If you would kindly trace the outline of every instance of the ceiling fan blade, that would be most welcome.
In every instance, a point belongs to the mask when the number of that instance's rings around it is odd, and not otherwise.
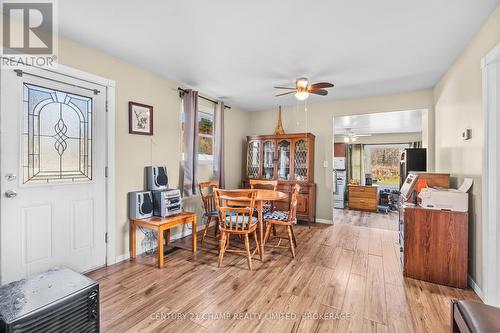
[[[324,96],[326,96],[328,93],[328,91],[323,89],[321,89],[317,90],[309,91],[310,93],[319,95]]]
[[[287,92],[275,95],[275,97],[277,97],[289,94],[295,93],[295,91],[289,91],[291,92]]]
[[[277,86],[273,88],[278,89],[285,89],[294,90],[297,88],[293,88],[285,87]]]
[[[335,86],[331,83],[325,82],[321,82],[319,83],[315,83],[308,86],[308,89],[309,91],[319,89],[326,88],[330,88]]]

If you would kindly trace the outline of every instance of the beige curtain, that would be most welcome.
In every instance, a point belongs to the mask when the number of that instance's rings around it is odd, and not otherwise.
[[[196,194],[198,181],[197,177],[198,157],[198,120],[197,122],[198,114],[198,92],[189,89],[182,95],[183,104],[184,118],[183,147],[184,147],[183,192],[184,196],[190,196]]]
[[[363,184],[365,175],[365,168],[364,153],[365,149],[363,144],[348,144],[348,153],[347,158],[348,162],[349,180],[356,180]]]
[[[224,117],[225,107],[224,102],[218,101],[215,107],[214,125],[214,154],[213,165],[214,179],[219,181],[220,188],[225,188],[225,179],[224,156]]]
[[[360,183],[364,185],[365,179],[366,170],[365,165],[365,146],[364,144],[360,144]]]

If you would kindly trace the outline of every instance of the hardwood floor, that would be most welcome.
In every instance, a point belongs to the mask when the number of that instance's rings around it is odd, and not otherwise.
[[[357,226],[380,229],[396,231],[398,230],[398,212],[394,211],[390,211],[389,213],[381,213],[367,212],[355,210],[343,209],[333,209],[333,224],[347,224]]]
[[[191,254],[191,237],[174,242],[173,245],[183,248],[165,257],[165,268],[157,269],[154,256],[141,256],[134,262],[127,261],[87,274],[100,282],[101,292],[101,328],[104,332],[328,332],[449,332],[450,314],[449,299],[478,299],[473,291],[456,289],[403,278],[399,268],[399,252],[396,232],[348,225],[315,225],[309,228],[300,225],[295,227],[298,245],[296,258],[292,259],[288,249],[268,250],[264,263],[254,259],[254,271],[248,271],[245,257],[228,253],[221,268],[217,268],[216,241],[212,238],[207,238],[203,247],[199,246],[197,255]],[[232,244],[239,244],[239,239],[233,239]]]

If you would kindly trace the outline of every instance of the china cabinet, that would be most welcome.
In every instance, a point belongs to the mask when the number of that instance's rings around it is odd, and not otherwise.
[[[278,190],[290,194],[292,187],[297,182],[301,187],[298,199],[297,214],[298,219],[310,222],[315,222],[316,200],[316,186],[314,183],[314,135],[310,133],[297,133],[293,134],[286,134],[251,136],[247,137],[246,179],[242,182],[244,187],[249,187],[248,179],[261,179],[278,180]],[[284,210],[288,210],[288,202],[278,202],[275,209]]]

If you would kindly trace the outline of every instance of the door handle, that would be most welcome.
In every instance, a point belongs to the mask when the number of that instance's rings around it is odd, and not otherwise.
[[[13,198],[17,196],[17,192],[13,190],[8,190],[4,193],[5,197],[9,198]]]

